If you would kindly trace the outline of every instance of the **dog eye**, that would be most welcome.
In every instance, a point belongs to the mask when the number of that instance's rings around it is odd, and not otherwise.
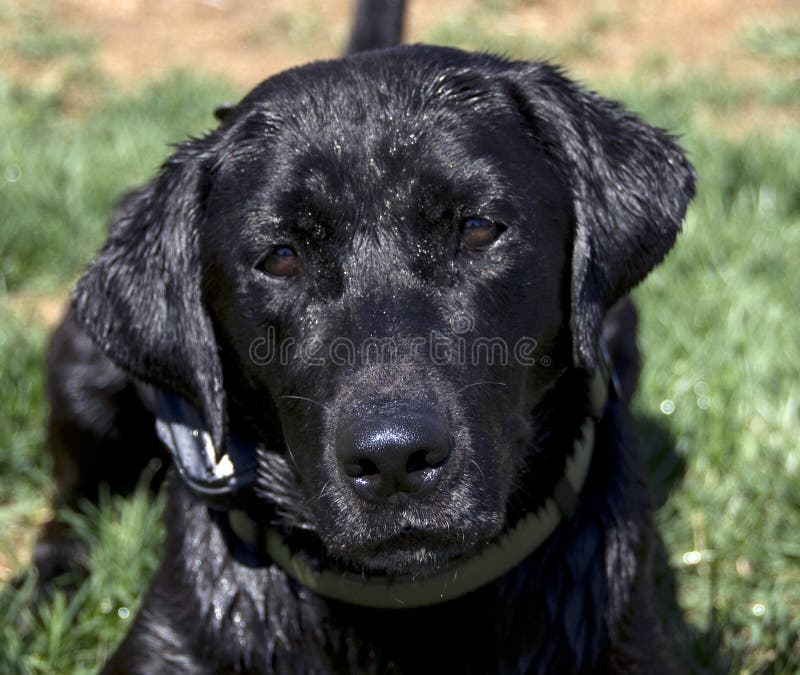
[[[274,247],[256,264],[255,268],[261,272],[273,277],[283,279],[293,276],[299,272],[299,259],[297,253],[291,246],[285,245],[279,245]]]
[[[480,216],[470,216],[465,218],[461,221],[460,228],[462,245],[467,249],[476,250],[481,250],[486,248],[494,242],[502,233],[506,229],[503,225],[495,222],[488,218]]]

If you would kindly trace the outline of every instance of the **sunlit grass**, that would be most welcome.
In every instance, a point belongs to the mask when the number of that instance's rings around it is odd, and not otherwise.
[[[123,96],[95,87],[90,92],[101,98],[97,109],[79,117],[63,115],[65,103],[59,92],[33,93],[21,84],[0,78],[0,127],[15,130],[0,143],[0,210],[4,216],[0,228],[0,286],[10,290],[59,287],[74,277],[101,244],[110,210],[121,194],[152,176],[169,151],[168,144],[214,127],[213,106],[231,98],[231,87],[184,73],[174,73],[146,86],[137,96]]]
[[[750,673],[768,665],[771,672],[795,673],[800,667],[800,552],[796,534],[800,529],[800,388],[799,314],[800,268],[792,264],[789,251],[800,250],[800,129],[768,142],[754,137],[739,143],[725,143],[699,134],[688,144],[701,175],[700,191],[675,252],[637,294],[643,312],[642,341],[647,360],[637,407],[644,414],[661,417],[689,471],[659,515],[659,523],[677,565],[684,605],[698,625],[722,630],[724,644]],[[683,554],[701,550],[709,563],[685,566]],[[661,412],[663,401],[670,401],[674,410],[668,417]]]
[[[72,594],[58,589],[50,602],[34,603],[35,579],[29,575],[18,589],[4,588],[0,596],[0,672],[51,675],[55,673],[95,673],[132,622],[144,591],[158,563],[160,542],[164,536],[160,517],[163,506],[162,499],[154,501],[142,482],[143,486],[127,499],[102,496],[98,507],[86,504],[83,514],[66,513],[81,538],[90,544],[88,564],[93,573]]]

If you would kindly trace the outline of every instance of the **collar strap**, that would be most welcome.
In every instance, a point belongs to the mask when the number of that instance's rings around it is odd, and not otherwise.
[[[237,503],[239,497],[255,482],[257,462],[256,443],[235,433],[229,433],[223,454],[218,453],[205,426],[200,412],[184,399],[160,389],[141,385],[141,394],[145,403],[156,415],[156,430],[160,440],[168,449],[179,474],[186,485],[213,508],[225,510]]]
[[[574,511],[590,467],[594,446],[595,419],[599,419],[606,402],[608,386],[607,371],[597,368],[592,383],[592,416],[584,420],[579,438],[574,442],[572,455],[567,459],[564,476],[556,485],[553,493],[540,508],[521,519],[514,527],[480,549],[472,556],[430,577],[419,579],[408,577],[385,578],[367,577],[327,569],[317,570],[299,554],[293,554],[279,533],[273,529],[260,527],[242,510],[231,510],[228,515],[231,528],[238,537],[252,546],[264,546],[272,561],[297,582],[317,594],[330,599],[371,608],[398,609],[429,606],[455,599],[473,591],[504,575],[529,556],[551,535],[563,519],[569,518]]]

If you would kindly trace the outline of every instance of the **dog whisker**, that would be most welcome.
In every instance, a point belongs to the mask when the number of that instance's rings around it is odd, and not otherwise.
[[[478,471],[481,477],[485,489],[487,484],[484,472],[482,468],[478,462],[474,459],[470,457],[470,463],[474,465]]]
[[[292,463],[300,476],[302,477],[303,473],[300,468],[297,462],[292,449],[290,445],[286,442],[287,453],[291,459]]]
[[[323,403],[319,401],[310,398],[297,395],[281,395],[280,398],[287,399],[293,399],[300,400],[312,403],[320,406],[326,410],[327,412],[331,412],[330,407]]]
[[[491,381],[478,381],[464,386],[456,391],[455,394],[459,394],[465,390],[472,387],[476,386],[485,385],[494,385],[503,387],[507,387],[506,383]]]

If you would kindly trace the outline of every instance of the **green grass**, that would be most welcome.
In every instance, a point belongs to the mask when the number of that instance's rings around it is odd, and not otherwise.
[[[52,603],[38,606],[33,602],[35,580],[30,576],[24,579],[21,587],[0,586],[0,674],[95,673],[133,617],[141,595],[158,562],[158,545],[164,535],[160,519],[162,498],[154,501],[143,486],[128,500],[103,496],[99,506],[86,504],[82,514],[66,513],[60,515],[72,522],[80,537],[89,544],[89,566],[95,571],[73,596],[58,590]],[[15,540],[8,533],[34,527],[37,514],[47,505],[51,487],[49,458],[42,453],[44,432],[43,351],[46,333],[41,327],[10,312],[0,296],[0,488],[0,554],[16,563]]]
[[[148,84],[134,95],[122,95],[95,73],[70,73],[54,88],[40,90],[0,77],[0,126],[12,132],[0,135],[0,478],[0,555],[19,566],[20,542],[41,517],[52,491],[49,459],[43,451],[44,436],[43,351],[47,332],[33,320],[11,311],[6,295],[20,291],[56,290],[61,293],[102,244],[111,207],[123,192],[150,178],[169,152],[169,143],[203,132],[216,124],[211,112],[216,104],[236,97],[232,85],[179,71]],[[161,535],[160,507],[142,490],[129,501],[105,498],[97,509],[87,505],[84,515],[70,515],[80,535],[91,546],[89,563],[95,571],[73,596],[57,593],[52,605],[33,606],[33,580],[28,578],[19,590],[0,586],[0,673],[94,673],[132,620],[140,596],[156,566]],[[76,95],[93,106],[75,113],[73,102]]]
[[[0,79],[0,127],[14,130],[0,139],[0,213],[4,214],[0,231],[0,286],[12,291],[60,287],[73,278],[93,255],[103,238],[110,209],[122,193],[151,177],[168,152],[167,144],[213,127],[212,107],[231,98],[232,87],[185,73],[174,73],[148,85],[135,97],[118,95],[99,84],[87,87],[89,95],[100,100],[91,112],[77,117],[65,114],[70,86],[54,92],[34,92],[16,82]]]
[[[796,309],[800,293],[800,271],[786,252],[800,249],[800,129],[770,141],[754,137],[734,144],[695,132],[686,140],[701,174],[700,191],[676,250],[637,294],[643,312],[642,343],[647,361],[637,407],[641,415],[660,416],[688,470],[681,486],[658,514],[659,523],[678,568],[684,606],[698,626],[722,633],[723,644],[744,671],[792,673],[800,671],[800,547],[795,533],[800,532],[800,390],[797,385],[800,374],[800,317]],[[701,549],[709,563],[685,565],[683,555]],[[661,413],[662,402],[671,401],[675,411],[667,417]]]
[[[43,357],[44,331],[39,327],[28,325],[18,320],[6,310],[1,297],[0,300],[0,406],[0,507],[8,503],[24,489],[33,488],[32,492],[24,494],[26,498],[34,495],[47,481],[48,467],[42,466],[41,449],[44,428]],[[2,526],[2,511],[0,511],[0,531],[6,530]]]
[[[800,61],[800,28],[796,22],[794,25],[758,26],[746,32],[745,42],[755,53],[785,62],[797,65]],[[797,18],[800,22],[800,14]]]
[[[13,27],[6,39],[0,39],[0,51],[6,50],[23,59],[34,61],[49,61],[53,59],[67,57],[86,64],[97,48],[96,42],[90,35],[62,28],[55,12],[55,6],[50,0],[34,0],[14,7],[0,5],[0,20]]]
[[[522,59],[545,59],[559,61],[580,57],[600,57],[602,51],[596,40],[627,20],[624,13],[599,10],[588,12],[572,34],[566,39],[555,41],[532,34],[508,19],[507,12],[516,5],[533,4],[525,1],[505,0],[494,0],[489,2],[477,3],[468,8],[464,13],[448,15],[432,26],[423,37],[426,42],[510,56]]]
[[[93,572],[72,594],[58,589],[50,603],[33,603],[35,579],[30,575],[17,590],[6,588],[0,595],[0,672],[50,675],[54,673],[95,673],[132,622],[149,579],[157,567],[163,531],[160,516],[163,509],[163,499],[153,501],[144,485],[129,499],[102,497],[99,506],[86,505],[83,514],[65,513],[82,539],[90,545],[88,563]]]
[[[650,443],[647,449],[658,488],[670,483],[671,495],[659,506],[657,521],[668,548],[682,604],[695,632],[684,645],[710,673],[727,666],[732,673],[800,673],[800,384],[800,268],[795,259],[800,248],[800,124],[770,125],[769,133],[735,132],[735,120],[742,109],[757,109],[764,120],[800,118],[800,91],[790,74],[763,81],[734,83],[703,72],[679,79],[659,80],[664,58],[656,54],[625,82],[592,83],[601,91],[620,98],[652,122],[680,133],[700,176],[699,191],[675,251],[636,293],[642,313],[641,342],[647,359],[635,410]],[[150,83],[133,95],[122,95],[96,74],[77,71],[46,92],[0,78],[0,125],[7,131],[0,142],[0,553],[13,559],[19,547],[11,533],[31,526],[49,495],[48,459],[43,453],[43,327],[8,310],[3,292],[61,288],[78,273],[102,241],[109,210],[119,194],[150,176],[168,153],[168,144],[212,126],[212,105],[232,97],[228,85],[180,72]],[[139,597],[156,564],[162,535],[158,519],[161,507],[141,491],[129,501],[107,498],[72,521],[89,544],[95,572],[72,598],[60,593],[51,605],[33,609],[31,580],[18,589],[0,588],[0,673],[93,673],[129,625]],[[497,0],[467,17],[444,20],[430,37],[441,41],[534,57],[551,47],[537,38],[493,40],[478,19],[495,17],[509,3]],[[776,59],[794,58],[794,33],[773,28],[782,36],[777,46],[754,32],[745,46]],[[607,17],[588,17],[587,35],[607,30]],[[92,105],[73,109],[76,90]],[[710,119],[731,121],[720,128]]]

